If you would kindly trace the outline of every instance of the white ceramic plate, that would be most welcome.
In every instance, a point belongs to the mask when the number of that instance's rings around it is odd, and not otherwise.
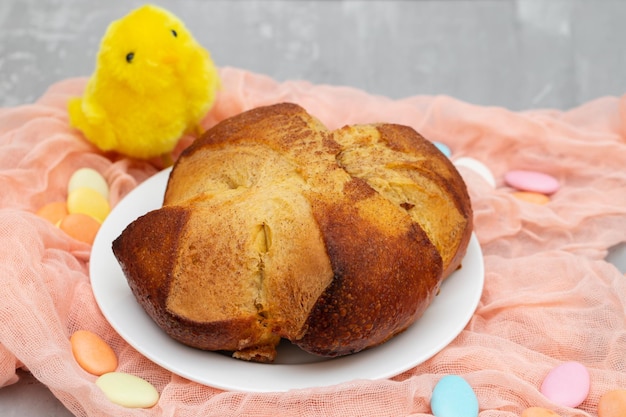
[[[142,183],[117,205],[104,222],[95,240],[92,250],[90,266],[91,281],[95,298],[103,314],[120,336],[147,358],[176,374],[205,385],[227,390],[265,392],[333,385],[357,379],[377,379],[395,376],[429,359],[447,345],[461,332],[472,316],[481,296],[484,280],[484,274],[482,253],[476,237],[472,236],[462,268],[449,277],[442,285],[440,293],[421,318],[406,331],[380,346],[356,354],[334,359],[326,359],[308,354],[287,342],[279,347],[278,362],[273,364],[262,364],[240,361],[218,353],[202,351],[182,345],[169,337],[153,322],[136,301],[111,250],[111,243],[130,222],[149,211],[160,207],[170,171],[166,169]]]

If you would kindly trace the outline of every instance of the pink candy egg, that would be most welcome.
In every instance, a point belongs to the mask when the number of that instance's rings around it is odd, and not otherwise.
[[[546,398],[558,405],[569,407],[576,407],[582,403],[588,396],[590,388],[590,377],[587,369],[582,364],[572,361],[563,363],[550,371],[545,378],[541,386],[540,391]]]
[[[504,179],[506,184],[519,190],[535,192],[545,194],[552,194],[557,191],[560,187],[558,180],[552,176],[541,172],[521,170],[514,170],[506,173]]]

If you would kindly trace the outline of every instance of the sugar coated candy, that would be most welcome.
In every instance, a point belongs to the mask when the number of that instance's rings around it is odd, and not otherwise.
[[[69,213],[82,213],[90,216],[102,223],[111,210],[108,202],[98,191],[85,187],[81,187],[73,190],[68,196],[67,205]]]
[[[618,389],[616,390],[609,391],[602,395],[598,404],[598,417],[622,417],[626,416],[626,389]]]
[[[514,197],[520,200],[531,203],[541,205],[548,204],[546,203],[550,202],[550,197],[544,194],[534,192],[526,191],[519,191],[512,193]]]
[[[439,380],[433,391],[431,399],[431,410],[435,417],[477,417],[479,410],[478,400],[473,390],[467,381],[460,376],[452,375],[446,375]]]
[[[101,224],[95,219],[88,215],[80,213],[71,213],[62,218],[59,224],[59,228],[75,239],[92,245]]]
[[[550,371],[544,379],[540,388],[541,393],[551,401],[559,405],[569,407],[576,407],[582,403],[588,396],[590,388],[590,378],[588,370],[581,364],[574,361],[570,361],[561,364]]]
[[[149,408],[153,406],[158,402],[159,396],[158,392],[154,386],[145,380],[137,376],[121,372],[110,372],[101,376],[96,380],[96,384],[110,401],[121,406],[129,408]]]
[[[81,168],[74,172],[67,185],[68,195],[65,201],[58,201],[46,204],[36,212],[39,216],[48,220],[75,239],[92,244],[100,226],[110,211],[109,199],[109,188],[105,179],[96,170],[89,168]]]
[[[94,375],[99,376],[116,370],[118,363],[117,356],[113,350],[101,337],[94,333],[86,330],[78,330],[71,336],[70,341],[73,355],[78,364],[86,371]]]
[[[549,195],[555,193],[560,187],[558,180],[553,176],[540,172],[525,170],[513,170],[506,173],[504,179],[507,185],[522,191],[530,191]]]
[[[451,155],[451,151],[450,147],[445,144],[441,142],[433,142],[433,143],[439,150],[442,153],[447,157],[449,158]]]
[[[56,201],[47,204],[43,206],[38,210],[36,214],[41,217],[49,221],[54,225],[58,225],[63,218],[68,214],[66,201]]]
[[[560,415],[553,411],[542,407],[531,407],[524,410],[520,417],[561,417]]]
[[[97,171],[91,168],[80,168],[72,174],[68,183],[68,195],[77,188],[85,187],[90,188],[98,192],[107,200],[109,199],[109,188],[107,183],[103,176]]]
[[[461,157],[453,161],[456,167],[464,167],[469,169],[475,172],[483,178],[492,188],[496,188],[496,181],[494,176],[490,169],[483,163],[478,160],[474,158],[468,157]]]

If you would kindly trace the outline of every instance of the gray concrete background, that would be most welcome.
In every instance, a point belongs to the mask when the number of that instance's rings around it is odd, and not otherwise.
[[[421,94],[431,95],[444,94],[479,105],[500,106],[515,110],[542,108],[568,109],[604,95],[620,96],[626,93],[626,1],[597,0],[387,1],[247,1],[154,0],[179,16],[204,46],[210,50],[217,65],[238,67],[266,74],[278,80],[305,79],[315,83],[353,86],[372,93],[397,98]],[[120,17],[143,1],[58,0],[1,0],[0,5],[0,106],[15,106],[32,102],[53,82],[70,77],[91,75],[100,39],[110,21]],[[70,416],[69,412],[41,385],[28,374],[20,372],[20,383],[0,390],[0,416]],[[614,251],[611,259],[626,271],[626,251],[622,248]]]
[[[445,94],[477,104],[502,106],[515,110],[543,107],[566,109],[602,95],[620,95],[626,92],[626,51],[624,47],[626,2],[605,0],[453,1],[196,1],[154,0],[182,18],[201,43],[211,51],[218,65],[244,68],[269,75],[279,80],[306,79],[316,83],[348,85],[395,98],[418,94]],[[56,0],[3,0],[0,7],[0,105],[12,106],[36,99],[50,83],[68,77],[89,75],[93,68],[99,41],[108,24],[142,2],[138,1]]]

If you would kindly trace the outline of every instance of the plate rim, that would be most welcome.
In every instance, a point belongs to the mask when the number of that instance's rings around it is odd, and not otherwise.
[[[472,233],[464,261],[470,262],[471,268],[477,269],[475,274],[469,274],[474,280],[464,308],[449,331],[427,350],[408,363],[391,366],[385,370],[371,370],[372,362],[397,345],[402,349],[407,350],[405,338],[419,334],[420,327],[429,324],[424,321],[434,309],[440,299],[450,286],[459,285],[459,275],[467,275],[467,265],[455,272],[442,283],[441,292],[427,309],[423,316],[405,331],[379,346],[355,354],[314,363],[294,364],[261,364],[237,360],[217,353],[198,350],[179,343],[167,336],[147,315],[136,301],[110,248],[111,243],[129,222],[151,210],[161,207],[170,167],[155,174],[141,183],[120,200],[103,223],[94,241],[90,258],[90,281],[96,302],[105,319],[126,342],[146,358],[173,373],[198,383],[220,389],[231,391],[260,392],[281,392],[293,389],[300,389],[334,385],[360,379],[374,380],[394,377],[428,360],[450,344],[463,330],[472,318],[481,298],[484,286],[484,259],[476,234]],[[167,346],[173,347],[165,352],[173,350],[189,356],[190,361],[195,361],[192,370],[181,367],[177,360],[160,357],[164,352],[154,347],[146,347],[139,336],[128,334],[134,319],[145,326],[137,330],[146,331]],[[114,302],[112,294],[106,294],[112,288],[102,275],[110,265],[112,259],[114,263],[112,270],[117,268],[122,276],[126,289],[116,288],[115,297],[121,304]],[[131,314],[143,314],[145,317],[119,321],[115,308],[130,309]],[[162,190],[158,206],[146,200],[157,200],[154,195],[143,198],[154,186]],[[126,304],[129,294],[135,304]],[[235,380],[236,376],[246,376],[241,380]],[[208,370],[209,376],[200,375]],[[141,198],[140,205],[133,204]],[[108,247],[108,252],[98,252]],[[208,355],[219,355],[218,359]],[[153,324],[146,324],[146,318]],[[212,366],[207,369],[206,362]],[[210,376],[217,373],[218,377]]]

